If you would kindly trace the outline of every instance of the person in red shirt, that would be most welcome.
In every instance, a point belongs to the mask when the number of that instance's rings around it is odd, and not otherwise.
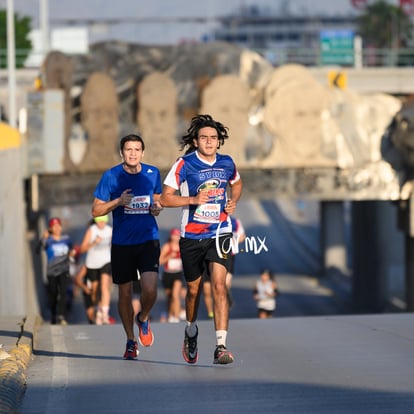
[[[168,322],[179,322],[181,311],[181,294],[183,283],[183,268],[182,264],[179,244],[180,236],[180,230],[177,228],[173,228],[170,232],[170,236],[167,242],[162,247],[160,255],[160,264],[165,268],[162,277],[162,283],[165,290],[167,301]]]

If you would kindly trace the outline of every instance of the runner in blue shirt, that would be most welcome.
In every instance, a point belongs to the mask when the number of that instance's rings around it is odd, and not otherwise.
[[[67,325],[66,315],[67,311],[68,293],[67,291],[71,281],[70,276],[70,258],[76,255],[71,238],[67,235],[62,233],[62,223],[59,217],[52,217],[48,223],[48,229],[38,243],[37,250],[39,252],[44,249],[47,256],[47,267],[48,295],[51,314],[51,323],[54,324],[58,323],[62,325]]]
[[[112,275],[114,284],[118,284],[118,310],[127,338],[127,344],[123,359],[136,359],[138,355],[138,346],[134,333],[134,314],[132,304],[133,282],[137,280],[138,270],[140,274],[141,292],[141,311],[135,318],[140,332],[138,338],[141,345],[146,347],[152,345],[154,336],[150,327],[149,316],[156,299],[160,249],[158,227],[155,218],[162,210],[159,201],[161,190],[161,180],[158,168],[141,162],[144,154],[145,146],[143,139],[137,135],[131,134],[122,138],[120,142],[120,152],[123,162],[104,172],[94,192],[95,197],[92,208],[92,215],[96,217],[105,215],[112,211],[113,227],[111,253]]]
[[[193,118],[187,134],[182,137],[181,149],[187,148],[185,155],[179,158],[169,172],[165,180],[160,201],[163,207],[182,207],[182,216],[180,248],[185,279],[187,283],[186,310],[186,324],[183,348],[183,357],[187,363],[197,363],[198,355],[197,341],[198,329],[196,322],[199,302],[202,286],[202,276],[205,270],[210,274],[214,304],[214,319],[216,334],[216,346],[213,363],[224,364],[233,363],[234,357],[226,347],[229,315],[229,305],[227,300],[226,275],[230,263],[232,230],[230,216],[234,212],[242,191],[242,182],[235,164],[230,156],[216,152],[228,137],[227,130],[221,123],[216,121],[209,115],[199,115]],[[226,196],[229,189],[230,197]]]

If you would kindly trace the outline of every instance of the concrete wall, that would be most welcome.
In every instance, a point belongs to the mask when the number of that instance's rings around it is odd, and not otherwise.
[[[0,316],[24,316],[32,312],[37,313],[37,302],[34,297],[34,291],[33,286],[34,280],[27,237],[25,211],[23,170],[22,165],[22,146],[10,148],[0,148]]]

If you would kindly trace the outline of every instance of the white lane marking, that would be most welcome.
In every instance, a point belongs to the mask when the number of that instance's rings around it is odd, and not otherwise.
[[[58,326],[53,326],[51,330],[52,351],[55,355],[53,359],[51,386],[48,396],[47,408],[46,413],[49,414],[64,414],[67,412],[66,395],[65,391],[68,385],[68,363],[67,356],[64,355],[67,351],[62,327]]]

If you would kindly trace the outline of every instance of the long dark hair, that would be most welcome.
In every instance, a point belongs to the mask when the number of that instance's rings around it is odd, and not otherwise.
[[[214,120],[210,115],[198,115],[192,118],[190,126],[187,131],[187,134],[181,138],[180,146],[180,150],[184,150],[187,146],[188,147],[185,153],[186,154],[190,153],[196,150],[194,143],[194,139],[198,139],[198,133],[201,128],[208,127],[212,127],[217,131],[219,143],[219,147],[224,144],[224,140],[228,138],[228,134],[227,129],[229,129],[219,122]]]

